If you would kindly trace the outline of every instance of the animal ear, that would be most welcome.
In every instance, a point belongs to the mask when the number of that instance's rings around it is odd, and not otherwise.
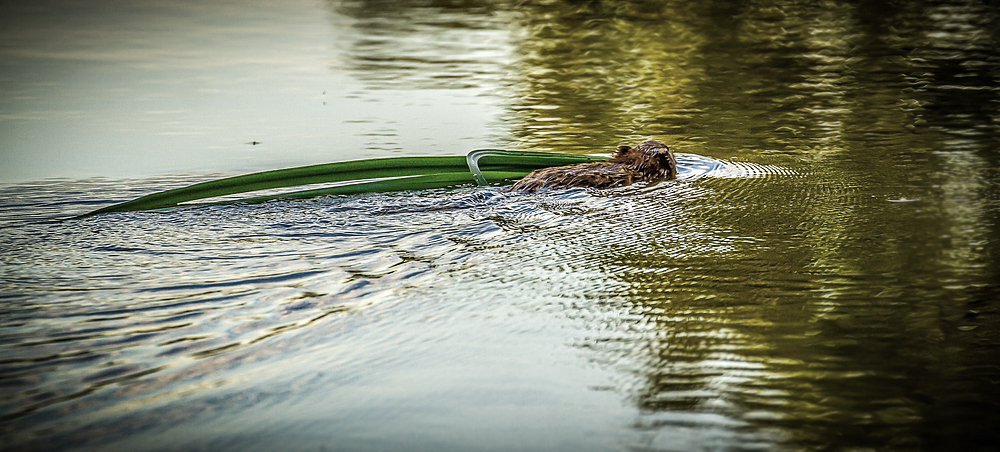
[[[615,156],[620,156],[632,150],[632,147],[625,145],[621,145],[617,147],[616,151]]]

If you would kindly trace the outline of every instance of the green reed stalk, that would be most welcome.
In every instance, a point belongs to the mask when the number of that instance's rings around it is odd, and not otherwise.
[[[489,150],[475,150],[466,156],[380,158],[314,165],[261,172],[225,178],[154,193],[129,201],[108,206],[80,216],[84,217],[105,213],[173,208],[182,205],[211,205],[241,203],[258,203],[276,199],[299,199],[327,195],[345,195],[375,192],[430,189],[473,183],[484,185],[518,179],[536,169],[545,167],[607,160],[607,157],[548,153]],[[352,182],[347,184],[323,188],[216,202],[190,203],[198,200],[263,190],[336,182]]]

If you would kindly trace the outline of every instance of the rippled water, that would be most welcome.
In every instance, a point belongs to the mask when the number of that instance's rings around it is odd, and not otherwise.
[[[474,147],[597,152],[652,136],[681,151],[678,180],[605,191],[573,190],[527,195],[476,187],[104,215],[75,220],[74,215],[151,192],[219,177],[195,157],[184,175],[129,178],[109,168],[102,178],[53,179],[0,185],[0,445],[17,450],[997,450],[1000,419],[998,285],[1000,270],[1000,55],[997,44],[998,9],[983,2],[663,2],[358,2],[290,6],[266,33],[280,34],[315,6],[334,41],[335,60],[322,68],[344,84],[329,88],[326,101],[356,105],[414,101],[398,110],[373,108],[330,122],[330,135],[314,133],[327,118],[284,125],[293,141],[308,145],[281,158],[320,164],[313,151],[333,135],[345,137],[342,153],[356,143],[372,155],[411,153],[461,154]],[[206,6],[208,30],[242,13]],[[462,121],[422,131],[387,118],[447,123],[454,114]],[[333,86],[323,71],[303,71],[302,81],[311,87]],[[258,91],[263,103],[283,97],[281,86]],[[277,63],[259,73],[265,81],[288,67]],[[4,130],[21,130],[6,110]],[[207,143],[232,133],[203,135]],[[428,146],[421,136],[443,139]]]

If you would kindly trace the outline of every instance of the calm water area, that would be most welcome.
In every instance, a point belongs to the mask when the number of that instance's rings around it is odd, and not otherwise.
[[[1000,440],[1000,5],[995,1],[502,1],[138,0],[128,2],[8,1],[0,5],[0,450],[275,451],[999,451]],[[160,190],[252,171],[373,157],[464,154],[476,147],[595,154],[650,138],[668,143],[680,156],[678,180],[602,191],[577,189],[528,195],[469,185],[455,188],[101,215],[75,220],[73,216]]]

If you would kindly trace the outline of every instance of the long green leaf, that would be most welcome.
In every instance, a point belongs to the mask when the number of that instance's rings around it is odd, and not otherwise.
[[[193,201],[255,191],[315,184],[354,181],[367,181],[358,183],[265,196],[198,204],[229,204],[239,202],[251,203],[277,199],[297,199],[325,195],[425,189],[472,183],[495,183],[522,177],[532,170],[544,167],[605,160],[607,157],[528,152],[517,152],[497,150],[476,150],[467,157],[452,156],[436,157],[408,157],[382,158],[322,164],[260,172],[220,179],[150,194],[133,200],[101,208],[80,216],[84,217],[104,213],[171,208]],[[473,174],[484,174],[485,178]]]
[[[303,199],[321,196],[340,195],[351,195],[367,193],[433,189],[472,183],[477,180],[467,171],[414,176],[348,184],[309,190],[297,191],[278,194],[212,202],[186,203],[180,206],[201,206],[258,203],[282,199]],[[527,175],[529,171],[488,171],[483,173],[490,183],[495,183],[518,179]]]

